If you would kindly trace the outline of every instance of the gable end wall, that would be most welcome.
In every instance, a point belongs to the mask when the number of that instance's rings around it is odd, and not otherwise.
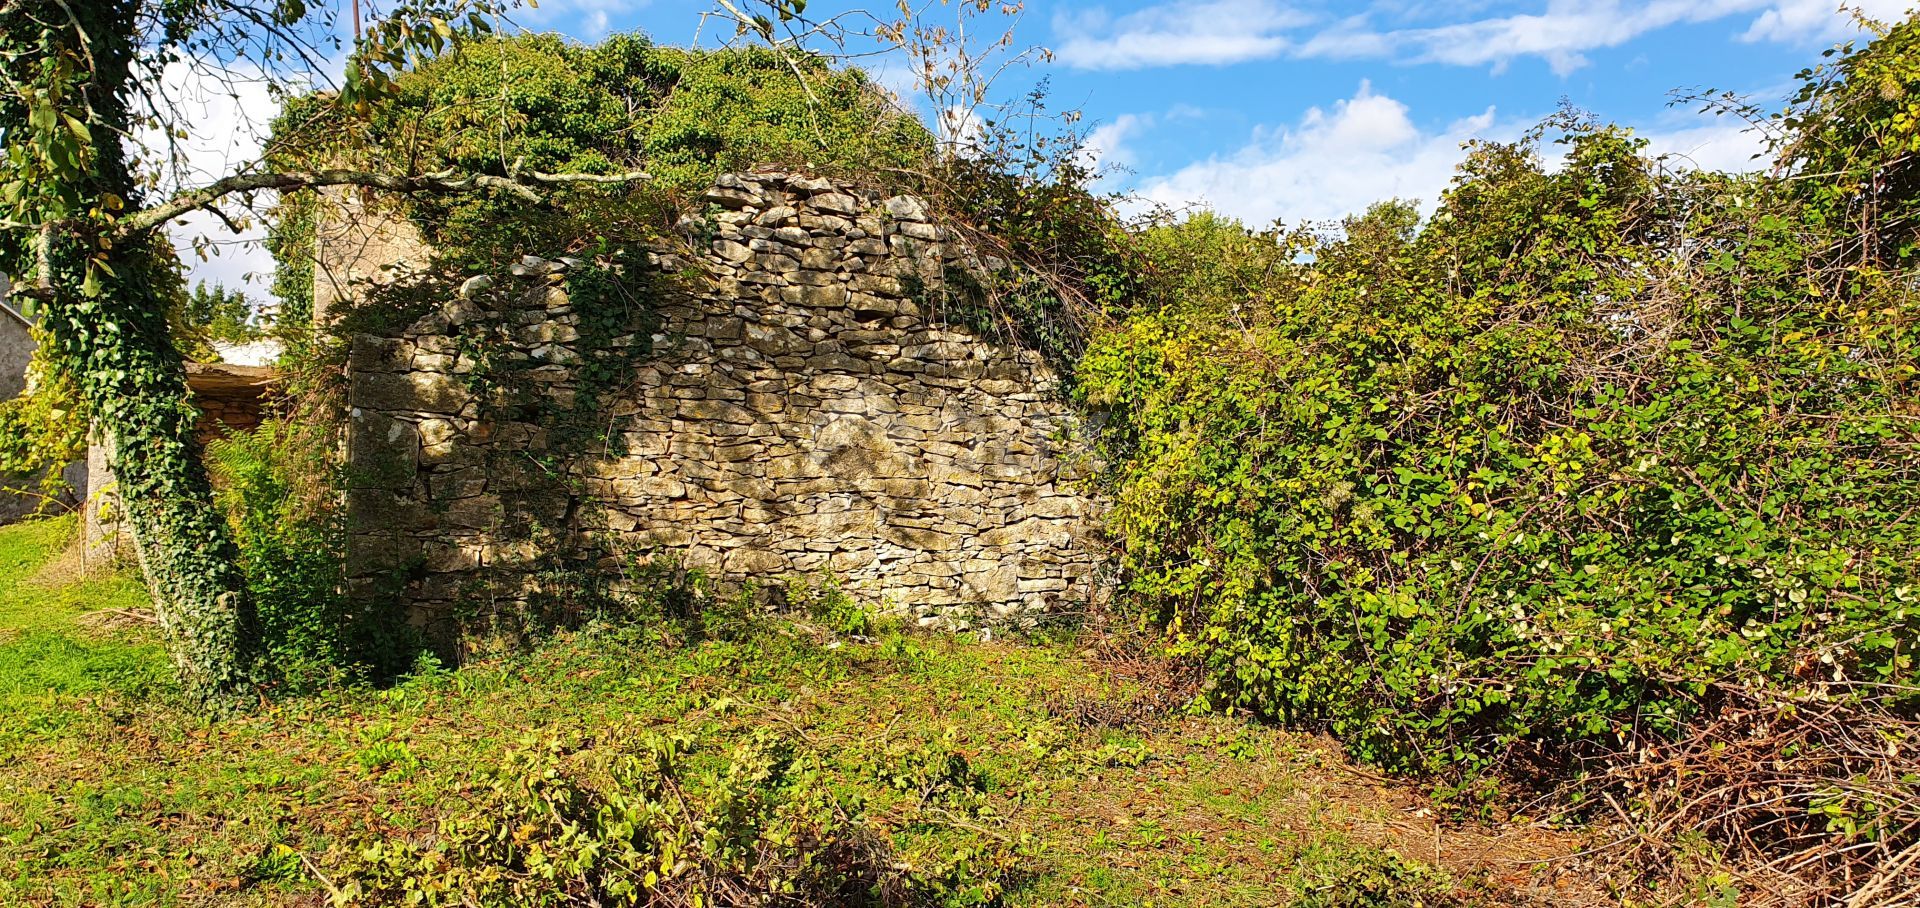
[[[655,256],[652,267],[675,278],[650,335],[618,339],[650,348],[618,375],[594,412],[597,437],[581,451],[554,438],[550,415],[571,407],[581,384],[580,316],[563,290],[565,264],[533,260],[469,299],[448,300],[395,337],[355,336],[349,367],[352,559],[361,591],[400,587],[422,621],[447,616],[461,607],[522,608],[550,581],[555,558],[592,561],[610,577],[639,553],[671,554],[726,581],[767,583],[830,573],[863,600],[909,613],[927,625],[1029,617],[1093,599],[1100,563],[1094,500],[1083,489],[1088,458],[1052,371],[1031,351],[989,342],[939,317],[944,276],[962,255],[918,201],[784,172],[724,176],[704,199],[714,213],[681,222],[684,249]],[[512,360],[524,386],[517,409],[489,399],[474,338],[491,338],[494,361]]]

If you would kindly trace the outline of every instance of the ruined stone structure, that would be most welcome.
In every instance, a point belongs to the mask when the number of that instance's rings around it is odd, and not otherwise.
[[[557,562],[592,564],[607,575],[648,552],[673,554],[726,580],[768,583],[831,574],[862,600],[909,613],[925,624],[1016,618],[1092,598],[1100,563],[1093,501],[1081,481],[1090,464],[1052,373],[1034,352],[989,341],[954,322],[948,276],[970,266],[966,254],[916,201],[783,172],[724,176],[679,228],[683,246],[657,252],[643,268],[661,287],[649,304],[569,298],[568,281],[592,262],[528,258],[509,275],[477,276],[401,330],[355,335],[350,352],[349,512],[358,590],[398,585],[423,619],[473,605],[518,608],[539,597]],[[607,306],[629,306],[609,330]]]
[[[190,403],[196,408],[195,436],[203,446],[234,433],[252,430],[283,409],[281,378],[274,368],[216,363],[186,362],[185,367]],[[79,493],[76,505],[82,510],[86,553],[91,558],[107,560],[122,556],[131,557],[131,540],[124,538],[117,484],[109,467],[106,447],[97,441],[89,446],[86,459],[69,468],[69,481]]]

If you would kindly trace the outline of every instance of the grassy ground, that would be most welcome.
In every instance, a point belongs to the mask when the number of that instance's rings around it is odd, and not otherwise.
[[[365,842],[419,836],[440,815],[469,809],[476,777],[525,741],[569,735],[607,749],[656,731],[684,734],[709,756],[753,735],[777,734],[820,756],[837,789],[864,805],[864,818],[911,858],[966,844],[951,837],[1017,845],[1022,866],[1006,898],[1013,905],[1356,905],[1586,903],[1591,892],[1540,872],[1578,843],[1535,826],[1485,829],[1438,824],[1418,794],[1352,768],[1326,742],[1224,717],[1183,717],[1158,708],[1160,681],[1142,666],[1103,659],[1071,642],[984,643],[891,634],[871,642],[836,640],[809,627],[776,621],[735,639],[676,644],[628,629],[575,634],[523,655],[418,675],[390,689],[353,688],[271,703],[239,718],[208,724],[176,707],[152,626],[131,619],[143,606],[140,587],[127,577],[81,580],[59,566],[69,524],[55,520],[0,529],[0,766],[0,905],[316,905]],[[898,782],[900,761],[925,753],[961,755],[975,793],[967,822],[932,832],[915,820],[927,797]]]

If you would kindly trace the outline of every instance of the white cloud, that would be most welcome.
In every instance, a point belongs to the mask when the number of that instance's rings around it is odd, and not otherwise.
[[[1227,64],[1272,57],[1287,49],[1289,42],[1282,32],[1308,23],[1312,17],[1270,0],[1179,0],[1111,19],[1102,9],[1057,17],[1053,26],[1059,38],[1054,49],[1057,58],[1073,67],[1100,70],[1118,70],[1182,64]]]
[[[1695,126],[1677,125],[1669,128],[1655,127],[1637,132],[1649,141],[1648,154],[1656,157],[1665,156],[1670,164],[1708,170],[1735,172],[1763,169],[1770,166],[1763,137],[1738,121],[1724,121]]]
[[[1391,198],[1410,199],[1429,211],[1450,182],[1468,140],[1515,141],[1527,129],[1527,120],[1497,118],[1494,109],[1429,130],[1415,124],[1406,105],[1362,83],[1355,95],[1328,108],[1311,108],[1292,126],[1257,129],[1249,143],[1233,153],[1195,162],[1169,174],[1143,178],[1133,190],[1142,205],[1161,205],[1177,209],[1199,204],[1257,226],[1281,219],[1291,224],[1331,221]],[[1752,157],[1765,149],[1761,137],[1736,120],[1704,120],[1675,116],[1636,132],[1649,141],[1648,155],[1667,156],[1668,165],[1738,172],[1766,167],[1768,161]],[[1151,120],[1145,117],[1113,123],[1115,142]],[[1549,144],[1541,152],[1551,156],[1558,148]],[[1549,158],[1545,165],[1556,168],[1559,161]]]
[[[168,226],[168,233],[187,268],[186,279],[189,287],[202,281],[241,291],[258,303],[271,302],[268,290],[275,267],[274,259],[265,246],[266,230],[257,219],[236,234],[210,212],[195,212]],[[195,237],[209,241],[206,260],[201,259],[194,246]]]
[[[196,185],[232,172],[234,168],[258,158],[279,105],[258,66],[196,66],[177,61],[168,64],[158,81],[158,105],[175,127],[186,131],[185,138],[176,138],[170,146],[162,132],[141,129],[134,138],[151,156],[173,154],[173,161],[160,160],[159,173],[167,189],[179,185]]]
[[[871,81],[892,95],[896,103],[909,108],[916,108],[924,99],[921,82],[911,65],[898,55],[887,54],[870,61],[858,61]]]
[[[935,127],[939,142],[952,153],[967,155],[974,154],[985,137],[987,126],[976,108],[955,104],[940,110]]]
[[[517,19],[528,25],[550,28],[565,25],[568,18],[572,19],[573,27],[563,29],[585,40],[596,41],[607,36],[617,24],[630,29],[632,14],[650,5],[649,0],[547,0],[536,7],[522,7],[516,14]],[[696,17],[689,16],[690,21],[698,21]]]
[[[1256,226],[1283,218],[1290,223],[1329,220],[1360,211],[1375,202],[1397,197],[1431,203],[1448,183],[1465,141],[1479,137],[1511,138],[1521,130],[1515,125],[1497,123],[1492,107],[1477,116],[1460,119],[1432,133],[1415,126],[1405,105],[1362,84],[1355,96],[1327,109],[1313,108],[1293,127],[1257,130],[1251,142],[1234,154],[1193,163],[1171,174],[1145,179],[1135,192],[1146,201],[1176,207],[1200,203]]]
[[[1084,69],[1115,70],[1182,64],[1226,64],[1278,57],[1337,59],[1384,59],[1399,63],[1435,63],[1503,69],[1517,59],[1535,57],[1545,60],[1556,74],[1566,75],[1588,64],[1586,52],[1620,46],[1649,33],[1677,25],[1712,22],[1740,15],[1757,14],[1740,37],[1746,41],[1831,42],[1860,32],[1850,10],[1858,9],[1870,18],[1892,21],[1903,19],[1914,0],[1843,0],[1800,0],[1548,0],[1540,11],[1480,17],[1437,26],[1377,27],[1372,20],[1384,14],[1405,23],[1422,10],[1380,8],[1306,31],[1316,18],[1275,0],[1181,0],[1115,18],[1100,10],[1056,17],[1057,55],[1066,64]]]
[[[160,103],[175,126],[187,132],[170,147],[162,133],[144,129],[135,136],[160,176],[162,193],[207,184],[257,160],[280,104],[257,66],[195,67],[179,62],[170,64],[159,79]],[[229,205],[228,212],[245,228],[237,234],[211,212],[197,212],[166,226],[186,268],[189,285],[204,280],[241,290],[257,301],[267,299],[266,286],[275,265],[264,245],[265,229],[257,217],[246,223],[249,213]],[[195,239],[210,241],[204,261],[195,250]]]
[[[1494,17],[1436,27],[1373,31],[1361,20],[1350,20],[1309,40],[1298,49],[1301,56],[1337,58],[1388,57],[1404,62],[1435,62],[1469,66],[1490,65],[1499,70],[1517,58],[1536,56],[1544,59],[1557,74],[1564,75],[1586,64],[1585,51],[1617,46],[1646,33],[1677,24],[1709,21],[1760,5],[1756,0],[1654,0],[1640,4],[1615,0],[1551,0],[1543,12]]]
[[[1914,0],[1804,0],[1778,0],[1753,22],[1743,36],[1743,40],[1799,43],[1811,41],[1836,42],[1858,33],[1859,27],[1852,14],[1855,10],[1869,19],[1896,23],[1908,16]]]
[[[1131,168],[1137,161],[1126,143],[1152,126],[1154,118],[1149,115],[1127,113],[1120,116],[1089,131],[1083,139],[1081,150],[1083,159],[1089,168],[1096,170],[1104,168]]]

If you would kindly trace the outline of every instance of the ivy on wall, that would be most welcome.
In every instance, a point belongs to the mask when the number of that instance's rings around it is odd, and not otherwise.
[[[661,241],[676,216],[721,173],[768,161],[804,162],[823,173],[879,170],[924,162],[932,141],[916,119],[903,114],[857,70],[837,70],[818,60],[798,60],[804,85],[786,59],[758,50],[699,51],[655,46],[641,36],[616,36],[589,48],[547,34],[476,42],[399,77],[392,93],[357,132],[336,129],[329,109],[312,99],[293,100],[276,123],[273,143],[283,167],[342,159],[411,172],[444,169],[506,175],[518,170],[602,174],[644,169],[651,178],[633,185],[561,188],[542,207],[486,195],[412,198],[403,209],[431,244],[435,260],[418,274],[378,288],[343,306],[317,334],[310,328],[315,231],[328,203],[314,192],[284,197],[268,240],[279,264],[274,289],[283,300],[283,330],[294,343],[287,363],[295,384],[329,401],[333,420],[344,416],[338,370],[353,334],[392,337],[412,321],[457,298],[467,278],[482,274],[502,281],[492,295],[527,290],[506,276],[524,261],[568,262],[551,276],[565,289],[578,338],[570,342],[571,400],[558,406],[527,373],[542,364],[526,357],[497,313],[458,326],[461,378],[491,423],[537,426],[546,448],[533,465],[523,456],[484,467],[509,492],[495,533],[508,543],[574,538],[545,523],[575,509],[551,504],[578,497],[571,461],[623,443],[600,414],[601,403],[650,349],[654,307],[672,279],[645,264],[645,249]],[[515,638],[528,628],[564,622],[603,580],[580,567],[597,555],[543,543],[543,569],[554,595],[519,614],[495,614],[492,590],[470,590],[468,629]],[[505,298],[479,300],[490,307],[511,306]]]

